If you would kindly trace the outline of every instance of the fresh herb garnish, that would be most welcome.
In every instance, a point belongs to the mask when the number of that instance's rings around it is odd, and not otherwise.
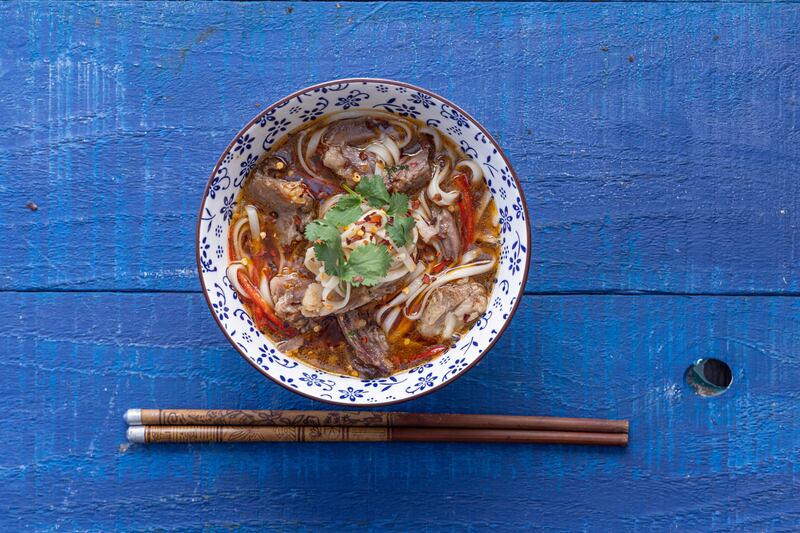
[[[386,170],[387,175],[391,176],[395,173],[402,170],[406,170],[409,169],[409,165],[397,165],[389,167]]]
[[[362,214],[360,197],[349,195],[340,199],[333,207],[329,209],[325,216],[325,220],[327,220],[334,225],[340,227],[344,227],[357,221]]]
[[[387,273],[393,259],[385,244],[368,243],[353,249],[349,258],[345,259],[341,238],[340,229],[356,222],[362,215],[362,203],[377,209],[384,209],[390,218],[390,223],[384,227],[395,246],[404,246],[410,239],[411,233],[415,225],[415,220],[407,215],[409,208],[409,197],[402,193],[389,194],[381,176],[363,176],[355,191],[343,184],[347,193],[332,207],[326,213],[324,218],[316,220],[306,226],[305,235],[308,240],[313,243],[316,258],[323,263],[325,272],[349,282],[355,286],[364,285],[371,286],[377,284]]]
[[[407,214],[409,207],[409,200],[408,196],[402,193],[396,193],[391,195],[387,212],[388,216],[404,216]]]
[[[338,239],[340,235],[339,231],[336,226],[326,219],[319,219],[313,221],[306,226],[305,231],[305,235],[306,239],[313,243],[320,241],[325,242],[329,242]]]
[[[393,223],[386,227],[387,232],[392,241],[398,246],[404,246],[410,239],[412,231],[415,225],[415,221],[412,217],[402,216],[395,216]]]
[[[314,243],[314,249],[317,259],[323,263],[325,272],[332,276],[344,278],[346,273],[346,262],[340,238],[330,242],[318,243]]]
[[[381,177],[376,175],[371,177],[364,177],[356,188],[356,192],[364,197],[369,205],[376,208],[385,208],[388,215],[392,218],[392,222],[386,226],[387,232],[396,246],[404,246],[410,239],[411,230],[416,226],[413,218],[406,216],[409,208],[409,199],[407,195],[402,193],[394,193],[390,195]]]
[[[347,277],[352,280],[353,286],[364,285],[370,286],[377,284],[381,278],[385,276],[392,261],[392,258],[386,246],[367,243],[352,250],[346,268]]]
[[[376,208],[380,208],[389,203],[390,196],[382,177],[378,175],[372,176],[364,176],[360,181],[356,187],[356,192],[362,196],[371,207]]]
[[[305,237],[314,244],[314,249],[317,259],[324,264],[325,272],[331,275],[338,276],[344,274],[344,255],[341,242],[341,236],[337,227],[329,221],[325,219],[318,219],[308,224],[305,229]]]

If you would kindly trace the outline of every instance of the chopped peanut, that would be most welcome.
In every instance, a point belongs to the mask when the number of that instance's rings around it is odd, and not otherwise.
[[[285,167],[284,163],[282,161],[278,161],[275,166],[276,166],[276,169],[281,170]]]

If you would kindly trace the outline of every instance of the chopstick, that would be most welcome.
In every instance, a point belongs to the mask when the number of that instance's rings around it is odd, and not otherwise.
[[[627,446],[629,423],[624,420],[497,415],[447,414],[349,411],[237,410],[129,409],[123,416],[130,426],[127,433],[128,440],[135,443],[224,442],[386,442],[402,441],[512,443],[573,444],[617,446]]]
[[[450,442],[544,444],[566,444],[616,446],[627,446],[629,433],[610,433],[563,431],[510,430],[500,429],[452,428],[325,426],[321,427],[307,426],[130,426],[127,433],[128,441],[135,443],[241,442],[408,442]]]
[[[177,426],[287,426],[310,427],[331,426],[354,427],[389,427],[498,429],[598,433],[629,433],[629,423],[625,420],[609,420],[603,419],[471,414],[445,414],[390,412],[346,411],[253,410],[145,409],[130,409],[123,415],[128,425]]]

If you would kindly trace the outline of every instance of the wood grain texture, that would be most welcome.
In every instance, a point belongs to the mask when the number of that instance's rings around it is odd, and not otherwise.
[[[144,434],[144,443],[152,444],[161,443],[224,443],[259,442],[337,442],[345,443],[362,442],[384,442],[391,441],[392,429],[384,427],[327,427],[311,426],[307,427],[291,426],[143,426]]]
[[[594,448],[407,444],[326,445],[180,445],[167,448],[125,447],[122,414],[131,405],[311,409],[320,407],[265,380],[235,353],[210,319],[200,294],[24,294],[0,293],[0,398],[8,415],[0,463],[1,523],[16,527],[110,530],[223,528],[342,529],[348,524],[379,530],[547,527],[557,530],[792,530],[800,518],[796,496],[800,487],[797,468],[800,365],[800,301],[787,297],[525,296],[513,325],[489,356],[464,377],[434,394],[402,405],[413,413],[447,411],[620,418],[631,419],[631,441],[626,451]],[[715,399],[697,397],[683,381],[683,372],[695,358],[712,355],[730,363],[734,373],[733,388]]]
[[[385,76],[421,84],[459,103],[497,135],[521,177],[532,215],[534,256],[529,292],[640,291],[706,293],[799,293],[800,137],[798,50],[800,46],[800,8],[791,4],[758,5],[620,4],[594,5],[436,3],[252,4],[2,4],[0,100],[0,203],[0,226],[10,238],[0,241],[0,255],[7,260],[0,277],[2,289],[197,290],[193,243],[199,197],[215,160],[240,127],[266,104],[310,83],[345,76]],[[40,206],[34,214],[24,207],[29,200]]]
[[[458,414],[446,413],[425,413],[357,411],[230,410],[167,409],[139,409],[134,421],[126,419],[129,425],[166,426],[206,425],[211,426],[301,426],[310,427],[333,426],[356,427],[473,428],[523,430],[628,433],[630,424],[624,420],[527,416]]]
[[[348,443],[371,442],[428,442],[532,445],[536,444],[600,446],[627,446],[629,438],[628,433],[611,433],[568,431],[487,429],[467,428],[373,427],[341,426],[205,426],[138,426],[128,429],[128,441],[132,443],[161,444],[196,443],[264,443],[285,442],[312,443],[329,442]],[[139,435],[130,433],[141,431]]]

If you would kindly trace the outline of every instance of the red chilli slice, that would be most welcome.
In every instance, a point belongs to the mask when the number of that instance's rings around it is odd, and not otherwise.
[[[459,205],[461,220],[462,253],[465,253],[474,240],[474,209],[468,180],[463,173],[459,173],[454,178],[454,183],[460,192]]]
[[[429,359],[443,352],[448,348],[444,345],[434,345],[413,356],[411,358],[407,359],[406,363],[411,363],[423,360]]]
[[[297,332],[292,328],[284,324],[282,320],[275,315],[272,309],[264,299],[259,291],[248,277],[242,271],[238,271],[237,278],[240,284],[247,294],[247,296],[270,323],[274,327],[269,329],[277,330],[287,335],[295,335]]]

